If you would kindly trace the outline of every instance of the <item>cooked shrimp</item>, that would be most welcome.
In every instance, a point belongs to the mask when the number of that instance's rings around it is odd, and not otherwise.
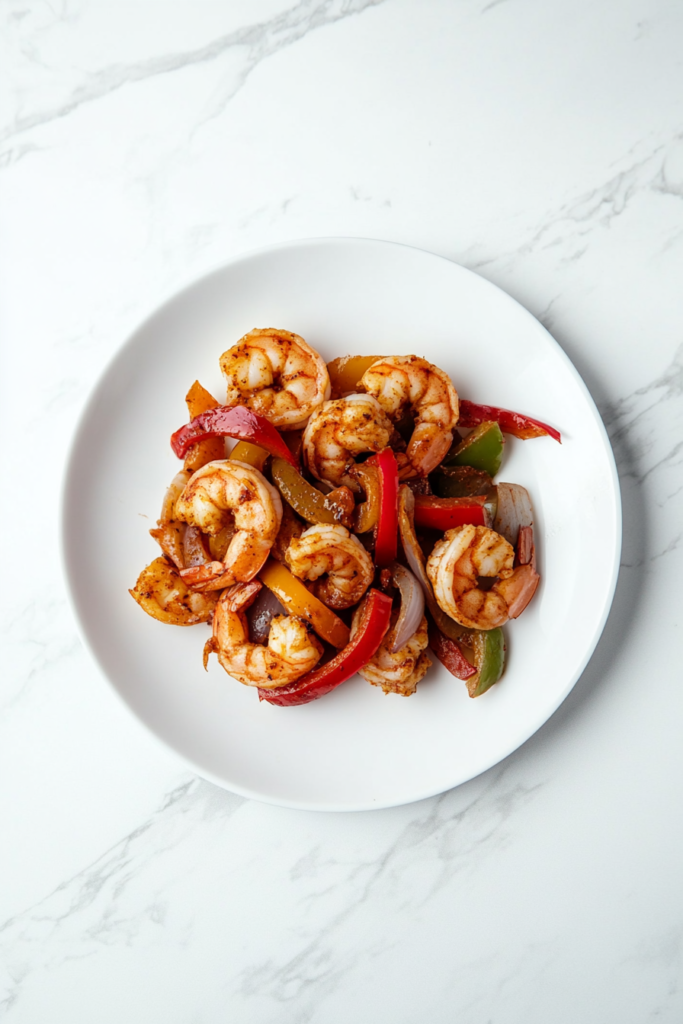
[[[483,630],[491,630],[520,615],[533,596],[540,578],[531,564],[514,567],[514,549],[501,535],[486,527],[467,525],[446,531],[443,539],[436,544],[427,562],[427,573],[434,589],[434,594],[441,609],[457,622],[466,627]],[[484,590],[479,587],[478,577],[498,577],[491,590]]]
[[[399,613],[395,611],[392,615],[391,626],[374,656],[359,672],[371,684],[382,688],[385,693],[396,693],[407,697],[415,692],[417,684],[424,676],[432,663],[426,651],[428,643],[428,627],[427,620],[424,616],[417,630],[404,646],[395,653],[390,653],[396,634],[396,621]],[[352,620],[351,637],[353,637],[360,619],[360,609],[356,609]]]
[[[187,584],[197,590],[222,589],[235,583],[250,581],[263,565],[277,536],[282,516],[282,504],[279,494],[260,472],[253,467],[235,460],[210,462],[195,472],[183,490],[175,505],[175,516],[211,536],[216,536],[227,526],[234,522],[235,531],[222,561],[211,561],[206,564],[181,570],[181,575]]]
[[[227,405],[246,405],[267,419],[279,429],[290,430],[303,427],[309,418],[330,395],[330,381],[326,365],[318,353],[299,336],[284,330],[269,328],[252,330],[220,357],[221,369],[227,380]]]
[[[439,464],[448,451],[452,441],[452,432],[458,421],[459,411],[458,395],[447,373],[420,357],[412,355],[384,357],[376,361],[364,374],[358,388],[374,396],[393,423],[399,421],[408,409],[415,417],[414,430],[406,452],[406,461],[400,472],[401,477],[425,476]]]
[[[262,586],[257,580],[249,583],[238,583],[223,592],[217,605],[213,620],[213,635],[204,647],[204,665],[206,669],[209,655],[215,651],[224,670],[243,684],[265,688],[275,688],[295,682],[315,666],[323,651],[323,647],[304,620],[294,616],[273,616],[267,646],[251,643],[245,612],[255,599]]]
[[[341,399],[327,402],[311,417],[303,436],[303,446],[306,463],[313,476],[336,487],[344,485],[359,494],[361,489],[358,481],[348,474],[354,463],[354,456],[364,452],[378,452],[388,445],[392,432],[392,425],[375,398],[369,395],[353,394]]]
[[[216,605],[217,595],[197,593],[189,589],[181,577],[178,569],[165,558],[160,556],[142,571],[133,589],[128,591],[148,615],[164,623],[182,626],[187,626],[209,621]]]
[[[370,556],[356,536],[340,525],[316,524],[305,530],[300,537],[292,539],[284,559],[294,575],[302,579],[316,582],[314,593],[324,603],[334,609],[348,608],[360,600],[374,579],[374,566]],[[320,578],[327,573],[325,580]]]

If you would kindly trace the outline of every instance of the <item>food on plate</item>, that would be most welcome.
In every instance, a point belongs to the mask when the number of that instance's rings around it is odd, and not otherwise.
[[[514,566],[515,552],[511,544],[495,531],[484,526],[464,525],[446,531],[442,540],[437,542],[427,562],[427,574],[432,585],[435,597],[442,610],[456,622],[471,629],[490,630],[502,626],[510,619],[517,618],[526,608],[534,594],[540,578],[531,564]],[[493,586],[483,590],[478,582],[481,577],[495,580]]]
[[[539,586],[530,495],[520,484],[495,482],[505,454],[505,432],[518,438],[561,437],[556,429],[520,413],[461,400],[448,374],[419,355],[346,356],[327,363],[300,335],[271,328],[251,331],[219,357],[227,386],[225,405],[195,380],[185,397],[190,420],[170,437],[172,450],[185,463],[167,489],[156,528],[149,532],[163,553],[143,570],[131,594],[147,615],[174,626],[212,623],[212,635],[204,646],[204,666],[213,652],[229,676],[258,690],[259,699],[281,707],[308,703],[332,691],[357,673],[386,694],[412,695],[432,664],[428,649],[476,698],[491,688],[504,674],[506,648],[502,627],[523,613]],[[224,438],[236,441],[228,455]]]
[[[398,423],[407,413],[413,417],[413,427],[400,472],[401,478],[425,476],[439,465],[451,447],[454,428],[458,422],[459,406],[458,395],[448,375],[425,359],[414,355],[383,357],[369,367],[360,380],[360,388],[375,398],[393,423]]]
[[[288,331],[269,329],[254,329],[220,356],[220,367],[227,383],[227,406],[246,406],[264,417],[278,429],[288,430],[303,427],[311,416],[330,396],[330,381],[327,367],[322,357],[299,336]]]
[[[424,676],[432,663],[426,651],[428,644],[428,625],[426,617],[422,616],[417,627],[403,644],[396,648],[397,623],[398,614],[395,610],[392,614],[390,627],[374,655],[358,671],[360,675],[373,685],[380,687],[386,693],[393,693],[408,696],[415,692],[418,683]],[[360,617],[358,610],[354,614],[352,632]]]
[[[177,568],[166,558],[162,556],[153,560],[142,572],[130,593],[147,614],[160,621],[172,625],[187,626],[210,621],[216,605],[218,594],[205,594],[191,590],[181,577]]]
[[[376,453],[388,447],[393,431],[392,424],[375,398],[366,394],[352,394],[340,399],[328,402],[311,417],[304,431],[303,448],[307,469],[318,480],[334,487],[344,485],[356,492],[360,491],[360,485],[351,472],[355,465],[355,457],[369,452]]]
[[[250,642],[245,611],[260,592],[262,584],[256,580],[249,583],[238,583],[223,590],[213,615],[213,634],[204,647],[205,668],[210,654],[215,652],[224,670],[244,684],[269,689],[290,684],[312,669],[321,657],[323,646],[305,622],[297,616],[274,616],[271,622],[267,645]]]
[[[340,525],[316,524],[304,531],[301,536],[292,540],[285,555],[285,561],[293,574],[300,579],[315,582],[312,591],[326,606],[336,610],[351,608],[359,602],[374,581],[375,566],[370,555],[356,536]]]
[[[278,534],[282,518],[282,504],[279,492],[259,471],[249,465],[232,460],[210,462],[193,474],[175,503],[175,518],[196,527],[209,536],[214,536],[231,526],[234,531],[222,560],[180,569],[181,576],[188,585],[198,590],[222,589],[237,582],[248,582],[258,573],[268,556]]]

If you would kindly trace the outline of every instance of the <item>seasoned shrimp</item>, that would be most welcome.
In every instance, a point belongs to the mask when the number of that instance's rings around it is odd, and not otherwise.
[[[250,581],[263,565],[277,536],[282,518],[282,505],[279,493],[256,468],[235,460],[226,460],[208,463],[193,474],[175,504],[175,517],[214,537],[232,523],[235,530],[222,560],[181,570],[181,576],[189,586],[197,590],[222,589],[235,583]]]
[[[309,418],[330,396],[330,381],[326,365],[318,353],[299,336],[284,330],[270,328],[252,330],[220,357],[221,369],[227,380],[227,405],[246,405],[267,419],[280,430],[290,430],[303,427]]]
[[[305,530],[300,537],[292,540],[285,554],[285,561],[294,575],[302,579],[316,582],[314,593],[323,603],[334,609],[349,608],[360,599],[374,580],[374,567],[371,557],[357,538],[341,525],[317,524]],[[325,580],[320,578],[327,573]]]
[[[257,580],[247,583],[238,583],[223,592],[218,602],[213,620],[213,635],[204,647],[204,667],[207,667],[209,655],[215,651],[224,670],[243,684],[263,688],[276,688],[295,682],[315,666],[323,651],[323,647],[304,620],[294,616],[273,616],[267,646],[251,643],[245,612],[255,599],[262,586]]]
[[[182,579],[178,569],[165,558],[160,556],[142,571],[133,589],[129,591],[132,596],[148,615],[160,621],[172,625],[187,626],[209,621],[216,605],[217,595],[192,592]]]
[[[348,472],[354,465],[354,456],[364,452],[378,452],[388,445],[393,429],[390,421],[374,397],[364,394],[353,394],[341,399],[327,402],[311,417],[303,436],[303,447],[306,463],[313,476],[336,487],[344,485],[359,494],[361,489],[359,483]]]
[[[156,528],[149,531],[151,536],[156,540],[165,555],[180,569],[203,564],[211,560],[211,556],[202,533],[197,527],[191,526],[175,518],[175,504],[191,476],[190,472],[183,470],[176,474],[166,492],[162,506],[161,514]]]
[[[452,432],[458,421],[459,411],[458,395],[447,374],[420,356],[386,356],[376,361],[364,374],[358,388],[374,396],[393,423],[399,421],[408,409],[415,417],[414,430],[405,455],[405,460],[400,472],[401,477],[425,476],[439,464],[448,451],[452,441]]]
[[[426,651],[428,643],[428,627],[427,620],[424,616],[415,634],[395,653],[390,653],[396,634],[396,621],[399,613],[395,610],[392,614],[391,626],[376,653],[358,673],[373,685],[381,687],[385,693],[396,693],[407,697],[415,692],[417,684],[424,676],[432,663]],[[360,618],[360,609],[356,609],[352,620],[351,637],[355,634]]]
[[[443,539],[436,544],[427,562],[427,574],[433,586],[435,598],[443,611],[463,626],[481,630],[491,630],[520,615],[535,593],[540,577],[531,564],[521,565],[513,569],[514,549],[501,535],[486,527],[467,525],[446,531]],[[484,590],[479,587],[478,577],[498,577],[491,590]]]

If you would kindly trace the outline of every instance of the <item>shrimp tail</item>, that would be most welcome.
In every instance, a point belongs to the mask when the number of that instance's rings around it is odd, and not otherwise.
[[[235,583],[235,576],[231,571],[227,570],[223,562],[213,561],[203,565],[195,566],[180,570],[181,579],[192,589],[200,592],[225,589]]]
[[[218,653],[219,647],[215,637],[211,636],[206,642],[203,649],[203,666],[206,672],[208,669],[209,656],[213,653]]]
[[[536,571],[533,565],[529,563],[518,567],[508,579],[499,580],[492,589],[501,596],[508,606],[508,618],[513,619],[519,617],[529,604],[535,593],[540,581],[540,576]]]

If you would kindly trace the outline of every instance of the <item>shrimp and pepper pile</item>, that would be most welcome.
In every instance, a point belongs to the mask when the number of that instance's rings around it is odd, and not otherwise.
[[[179,626],[211,624],[212,634],[204,646],[204,667],[213,653],[231,678],[258,689],[259,698],[280,706],[304,704],[324,695],[357,673],[386,693],[412,695],[432,664],[429,650],[477,698],[504,674],[506,646],[502,627],[525,611],[538,587],[531,500],[523,486],[494,481],[504,456],[504,433],[522,439],[561,436],[554,428],[516,412],[461,400],[448,373],[419,356],[349,356],[327,363],[302,337],[284,330],[254,329],[219,357],[228,392],[223,406],[196,381],[185,396],[191,421],[172,434],[171,447],[184,464],[167,489],[157,527],[150,531],[162,553],[143,570],[130,593],[146,613],[161,622]],[[237,441],[226,458],[226,437]]]

